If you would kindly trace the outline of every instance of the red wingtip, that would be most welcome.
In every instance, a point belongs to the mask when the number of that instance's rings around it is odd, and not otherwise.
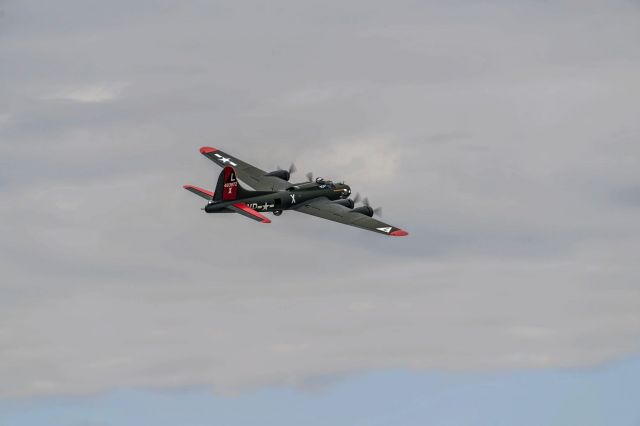
[[[407,236],[408,234],[407,232],[401,229],[399,229],[395,231],[390,233],[389,235],[394,236]]]
[[[267,224],[271,223],[271,220],[267,218],[266,218],[260,223],[264,223]]]
[[[200,151],[202,154],[206,154],[218,151],[216,148],[208,147],[202,147],[201,146]]]

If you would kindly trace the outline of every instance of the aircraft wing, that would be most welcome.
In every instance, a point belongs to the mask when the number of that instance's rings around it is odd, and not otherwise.
[[[407,232],[399,228],[392,226],[361,213],[353,211],[347,207],[333,202],[324,197],[315,199],[294,208],[294,210],[314,216],[371,231],[386,235],[395,236],[404,236],[409,234]]]
[[[292,185],[290,183],[276,177],[270,176],[264,176],[268,173],[241,160],[215,148],[209,147],[203,147],[199,149],[201,153],[215,163],[223,167],[230,166],[234,166],[238,179],[248,186],[258,191],[276,191],[284,189]]]

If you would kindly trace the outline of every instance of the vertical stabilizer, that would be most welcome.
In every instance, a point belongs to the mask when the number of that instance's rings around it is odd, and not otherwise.
[[[236,172],[234,168],[230,166],[226,166],[222,171],[219,176],[213,200],[216,201],[233,201],[244,198],[249,197],[252,191],[248,191],[241,187],[240,183],[238,181]]]

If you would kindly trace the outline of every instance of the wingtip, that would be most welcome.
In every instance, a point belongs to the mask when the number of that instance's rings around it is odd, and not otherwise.
[[[271,220],[267,218],[264,219],[260,222],[266,224],[272,223],[271,222]]]
[[[200,148],[200,153],[205,154],[206,154],[218,151],[218,149],[210,147],[206,147],[206,146]]]
[[[395,231],[390,233],[389,235],[399,237],[403,236],[407,236],[408,234],[409,233],[401,229],[399,229]]]

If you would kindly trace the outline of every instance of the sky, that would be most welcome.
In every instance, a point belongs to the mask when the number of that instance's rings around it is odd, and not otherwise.
[[[637,426],[640,347],[640,48],[640,3],[631,0],[489,1],[157,1],[0,0],[0,405],[0,423],[35,425],[54,415],[59,425],[127,425],[135,419],[162,424],[194,413],[190,423],[256,424],[252,413],[269,412],[264,424],[298,424],[313,412],[324,413],[313,421],[340,424],[514,424],[616,424]],[[300,182],[306,172],[347,183],[383,209],[384,220],[409,232],[408,238],[388,238],[288,211],[265,226],[236,215],[205,215],[202,200],[181,189],[185,183],[212,189],[220,169],[197,152],[200,146],[213,146],[268,171],[295,161]],[[558,408],[559,396],[578,395],[565,406]],[[291,417],[275,411],[292,406]]]
[[[97,395],[71,398],[60,397],[41,400],[0,402],[0,413],[5,413],[5,424],[24,424],[60,426],[73,425],[95,426],[110,425],[134,426],[142,423],[163,426],[186,424],[195,426],[215,424],[236,425],[272,424],[339,425],[484,425],[489,426],[518,424],[525,426],[552,425],[640,425],[637,396],[640,392],[640,359],[621,361],[612,366],[576,371],[522,371],[508,373],[473,373],[413,372],[393,370],[363,374],[312,389],[268,388],[231,396],[213,395],[203,388],[191,388],[167,392],[144,390],[119,390]]]

